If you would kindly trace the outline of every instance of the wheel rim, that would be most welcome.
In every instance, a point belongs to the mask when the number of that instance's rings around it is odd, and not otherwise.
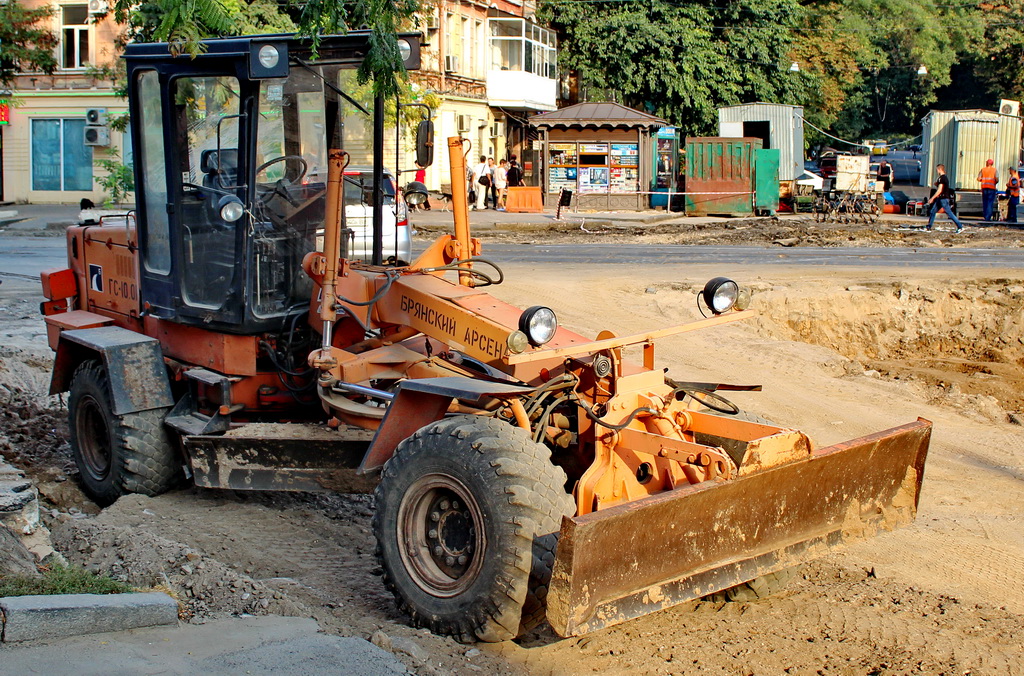
[[[98,482],[106,479],[110,472],[112,459],[109,427],[101,403],[91,396],[85,396],[78,402],[76,420],[76,438],[82,461],[81,470],[85,471],[91,479]]]
[[[425,592],[438,597],[453,597],[465,591],[479,576],[486,548],[486,539],[480,507],[468,488],[456,478],[442,474],[430,474],[416,480],[406,492],[399,507],[398,522],[398,542],[402,561],[413,582]]]

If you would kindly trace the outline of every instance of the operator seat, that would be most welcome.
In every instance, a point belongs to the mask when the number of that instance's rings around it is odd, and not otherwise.
[[[237,185],[238,153],[237,148],[221,148],[219,151],[215,149],[205,150],[201,153],[200,169],[203,173],[202,186],[213,190],[204,191],[205,210],[208,221],[211,226],[217,224],[220,218],[217,208],[221,196],[232,187]]]

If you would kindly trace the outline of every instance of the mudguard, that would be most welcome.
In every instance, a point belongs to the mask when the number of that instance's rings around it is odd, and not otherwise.
[[[106,326],[97,328],[66,330],[61,333],[51,379],[50,395],[68,391],[74,372],[83,361],[100,357],[106,370],[111,390],[111,402],[114,413],[118,415],[171,406],[174,404],[162,351],[157,339],[119,327]]]
[[[402,381],[399,386],[398,393],[389,405],[386,413],[357,472],[361,475],[380,471],[393,454],[399,443],[426,425],[443,418],[454,400],[459,399],[476,403],[485,397],[506,398],[520,396],[531,392],[532,388],[462,377],[437,377]]]

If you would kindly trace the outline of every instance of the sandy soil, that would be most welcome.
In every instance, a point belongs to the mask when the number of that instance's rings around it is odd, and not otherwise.
[[[0,451],[38,476],[53,512],[49,518],[58,546],[71,560],[140,584],[161,584],[177,592],[196,623],[218,611],[313,615],[327,631],[364,636],[391,648],[418,673],[645,674],[1015,674],[1024,662],[1024,433],[1010,418],[1021,412],[1024,359],[1024,278],[1021,271],[922,270],[909,279],[903,270],[774,268],[740,270],[739,281],[751,286],[759,319],[659,341],[656,361],[678,379],[763,383],[764,391],[733,396],[739,406],[810,434],[820,444],[832,443],[924,417],[935,424],[918,520],[910,527],[843,550],[802,568],[794,583],[776,596],[749,603],[689,603],[576,639],[561,640],[543,629],[515,643],[468,646],[406,628],[376,576],[368,497],[236,493],[185,488],[154,499],[130,495],[95,516],[75,486],[57,399],[43,397],[48,356],[30,285],[0,285],[0,396],[13,403],[0,420]],[[604,328],[623,334],[696,319],[695,290],[722,270],[682,264],[649,268],[506,265],[507,282],[493,293],[520,306],[542,303],[555,308],[563,325],[589,336]]]

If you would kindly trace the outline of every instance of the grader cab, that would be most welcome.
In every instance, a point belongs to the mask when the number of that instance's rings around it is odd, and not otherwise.
[[[740,289],[730,278],[711,279],[700,296],[708,317],[686,325],[620,336],[604,331],[593,340],[559,326],[554,309],[539,305],[521,311],[484,292],[504,276],[470,235],[465,193],[454,190],[454,227],[407,265],[383,248],[402,239],[384,231],[384,200],[383,100],[364,105],[352,93],[352,75],[364,56],[370,36],[357,32],[323,39],[316,52],[302,39],[278,36],[209,41],[198,58],[172,56],[166,44],[130,45],[126,51],[139,210],[125,221],[68,229],[68,268],[43,272],[44,313],[56,359],[50,392],[68,392],[73,453],[87,494],[104,506],[126,493],[159,494],[186,478],[213,489],[375,491],[374,530],[384,582],[414,624],[464,640],[509,640],[547,619],[561,637],[584,633],[781,571],[847,542],[906,524],[915,517],[931,426],[924,419],[831,447],[817,449],[804,433],[745,415],[718,393],[738,386],[671,380],[656,366],[655,343],[674,335],[744,319],[752,313],[736,307]],[[372,256],[349,256],[348,199],[374,212]],[[375,179],[351,197],[345,167],[369,151]],[[465,176],[464,139],[447,139],[452,177]],[[402,35],[407,68],[419,67],[419,36]],[[410,185],[404,199],[423,199],[422,186]]]

